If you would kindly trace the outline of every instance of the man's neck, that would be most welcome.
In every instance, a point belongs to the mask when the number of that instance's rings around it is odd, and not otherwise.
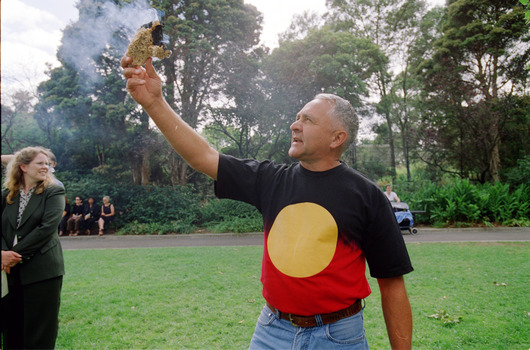
[[[340,165],[342,163],[338,160],[333,160],[335,161],[323,162],[325,161],[314,162],[300,161],[301,166],[305,168],[307,170],[315,172],[321,172],[325,171],[330,170]]]

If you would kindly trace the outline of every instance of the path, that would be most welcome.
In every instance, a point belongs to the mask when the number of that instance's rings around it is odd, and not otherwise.
[[[105,235],[101,237],[94,236],[60,237],[61,243],[64,250],[87,249],[103,249],[163,247],[217,246],[246,246],[263,244],[263,233],[249,233],[247,234],[189,234],[150,236],[149,235],[127,236]],[[406,243],[457,242],[481,242],[530,241],[530,228],[476,228],[454,229],[438,229],[427,228],[421,229],[417,235],[403,234]]]

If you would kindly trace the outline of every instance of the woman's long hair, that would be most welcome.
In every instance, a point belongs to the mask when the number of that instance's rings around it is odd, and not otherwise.
[[[40,152],[49,158],[49,154],[46,149],[39,147],[26,147],[15,153],[13,159],[7,164],[4,186],[9,192],[6,198],[7,204],[13,204],[13,198],[20,193],[20,189],[24,184],[24,176],[22,170],[20,169],[20,165],[27,165],[35,159]],[[45,180],[38,183],[34,194],[41,194],[44,190],[47,187],[54,183],[55,179],[51,171],[48,171]]]

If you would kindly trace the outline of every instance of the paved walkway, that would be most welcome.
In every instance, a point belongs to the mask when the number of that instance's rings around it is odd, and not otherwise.
[[[195,234],[150,236],[146,235],[130,236],[105,235],[101,237],[93,236],[61,237],[60,239],[64,250],[87,249],[105,249],[163,247],[220,246],[240,246],[263,245],[263,233],[249,233],[247,234]],[[530,241],[530,228],[481,228],[447,229],[420,228],[418,234],[412,236],[405,231],[403,236],[406,243],[463,242],[497,242]]]

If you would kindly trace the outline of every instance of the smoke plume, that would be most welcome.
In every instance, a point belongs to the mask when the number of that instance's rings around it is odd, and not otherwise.
[[[101,79],[101,75],[97,72],[95,60],[109,50],[119,57],[125,53],[129,42],[138,28],[149,22],[161,19],[162,14],[150,6],[147,0],[143,0],[117,5],[113,2],[103,2],[95,0],[82,0],[78,2],[79,14],[79,20],[66,28],[63,34],[62,45],[58,52],[58,58],[64,63],[76,68],[78,72],[82,74],[84,78],[94,83]]]

